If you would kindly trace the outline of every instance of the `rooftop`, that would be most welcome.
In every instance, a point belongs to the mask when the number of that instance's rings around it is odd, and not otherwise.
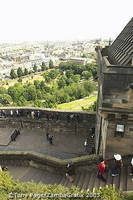
[[[124,65],[132,66],[133,64],[133,60],[132,62],[133,56],[133,17],[118,36],[116,39],[108,49],[108,57],[111,64],[126,66]]]

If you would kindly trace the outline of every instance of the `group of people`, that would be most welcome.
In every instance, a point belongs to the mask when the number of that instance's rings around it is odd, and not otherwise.
[[[68,124],[70,122],[75,122],[73,121],[80,123],[82,119],[81,120],[81,115],[80,115],[76,113],[75,114],[71,113],[70,113],[66,115],[62,114],[62,116],[60,113],[56,112],[46,112],[46,113],[40,110],[31,110],[16,109],[12,110],[0,110],[0,116],[1,118],[12,117],[10,118],[15,117],[23,117],[25,116],[29,118],[36,119],[40,119],[42,117],[46,118],[49,122],[49,120],[54,120],[56,121],[64,119],[67,120]]]
[[[114,154],[114,158],[113,163],[110,169],[111,169],[112,178],[113,177],[120,175],[121,169],[123,167],[122,156],[119,154]],[[106,182],[105,176],[104,175],[106,171],[107,167],[107,164],[102,158],[100,162],[98,165],[98,173],[97,177],[103,181]],[[130,175],[133,176],[133,158],[131,159],[130,168]],[[132,179],[133,181],[133,178]]]
[[[123,166],[122,158],[120,154],[114,154],[114,158],[112,167],[109,169],[111,169],[111,173],[112,177],[114,177],[120,175],[121,171],[121,169]],[[100,162],[98,165],[98,169],[97,178],[101,179],[102,181],[106,182],[105,174],[107,169],[107,164],[102,158]],[[73,162],[71,162],[67,164],[66,169],[66,176],[69,180],[70,182],[74,182],[75,176],[75,166]],[[130,173],[129,175],[133,177],[133,162],[133,158],[131,159],[130,168]],[[132,177],[132,182],[133,180],[133,179]]]

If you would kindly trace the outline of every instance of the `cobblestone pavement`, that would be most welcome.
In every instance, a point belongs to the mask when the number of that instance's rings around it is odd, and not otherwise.
[[[10,140],[10,136],[14,129],[12,128],[0,128],[0,145],[4,145],[2,146],[7,145],[8,145],[8,144]]]
[[[76,157],[81,155],[85,155],[84,148],[83,143],[84,145],[85,136],[84,136],[77,134],[78,135],[68,133],[70,134],[57,133],[59,134],[49,133],[54,136],[53,139],[53,145],[49,144],[49,143],[46,138],[46,131],[40,128],[35,128],[33,129],[22,129],[20,134],[16,139],[16,141],[10,143],[9,145],[5,146],[0,146],[0,150],[8,151],[9,150],[23,150],[34,151],[42,153],[48,155],[56,157],[63,159]],[[0,128],[0,131],[6,135],[5,132],[7,132],[7,129],[3,128]],[[9,138],[9,134],[8,133],[8,138]]]

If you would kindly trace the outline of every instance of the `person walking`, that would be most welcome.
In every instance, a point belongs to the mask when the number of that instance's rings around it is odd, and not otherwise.
[[[66,176],[72,184],[73,181],[74,183],[75,175],[75,168],[74,163],[71,162],[67,164],[66,175]]]
[[[130,171],[131,169],[130,174],[132,177],[133,175],[133,157],[131,160],[131,164]]]
[[[87,151],[88,143],[87,142],[87,138],[84,143],[84,149],[86,153]]]
[[[102,158],[100,162],[98,165],[98,173],[97,177],[103,181],[106,182],[106,180],[103,175],[105,174],[106,166],[106,164],[104,160]]]
[[[53,136],[49,135],[49,142],[52,146],[53,142]]]
[[[49,133],[47,131],[46,136],[47,142],[49,139]]]
[[[114,163],[112,169],[112,176],[116,176],[120,174],[121,170],[121,169],[123,166],[122,158],[120,154],[114,154]]]

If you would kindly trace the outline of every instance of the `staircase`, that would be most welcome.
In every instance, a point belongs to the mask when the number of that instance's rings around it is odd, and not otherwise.
[[[94,170],[90,172],[85,170],[82,170],[82,172],[78,172],[75,177],[75,179],[73,183],[70,183],[66,176],[62,176],[58,174],[54,174],[44,170],[38,169],[31,167],[24,167],[18,166],[20,167],[14,166],[9,166],[9,171],[13,177],[13,178],[18,179],[23,182],[33,182],[47,184],[59,184],[66,187],[70,187],[73,185],[78,187],[82,190],[92,190],[105,186],[113,185],[116,189],[120,189],[124,191],[133,191],[133,183],[132,179],[133,177],[129,175],[130,171],[129,171],[128,167],[123,167],[120,175],[112,178],[110,170],[106,172],[106,183],[97,178],[97,172],[98,171]]]

